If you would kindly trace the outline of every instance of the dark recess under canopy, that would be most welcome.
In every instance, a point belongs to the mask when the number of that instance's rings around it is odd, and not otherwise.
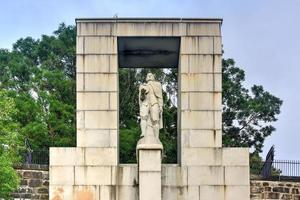
[[[177,68],[178,66],[180,43],[180,37],[118,37],[118,62],[120,68]]]

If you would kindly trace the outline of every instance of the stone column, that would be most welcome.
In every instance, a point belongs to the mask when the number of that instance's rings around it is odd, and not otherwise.
[[[163,147],[161,143],[156,140],[152,139],[148,140],[144,138],[139,141],[137,146],[138,164],[139,189],[139,200],[162,200],[161,185],[161,160]]]

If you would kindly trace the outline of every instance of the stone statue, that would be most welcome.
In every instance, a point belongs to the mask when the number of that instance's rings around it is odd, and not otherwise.
[[[153,136],[159,140],[159,130],[163,127],[162,116],[163,108],[163,104],[162,87],[160,82],[156,81],[154,76],[152,73],[148,73],[146,79],[146,83],[141,84],[139,88],[139,103],[140,109],[141,129],[142,131],[141,138],[149,136]]]

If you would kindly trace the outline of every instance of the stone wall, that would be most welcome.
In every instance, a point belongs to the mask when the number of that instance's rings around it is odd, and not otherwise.
[[[201,200],[215,199],[220,200],[249,200],[250,195],[249,168],[249,153],[247,148],[222,148],[222,99],[221,95],[222,89],[222,55],[221,26],[222,20],[213,19],[119,19],[77,19],[76,69],[77,115],[77,147],[67,148],[50,148],[50,199],[82,199],[88,195],[91,199],[124,200],[133,200],[137,198],[139,180],[131,175],[137,172],[137,165],[120,165],[118,161],[118,115],[119,111],[118,64],[118,37],[136,36],[171,37],[180,37],[180,43],[178,85],[178,98],[179,102],[178,123],[179,127],[178,134],[179,145],[178,150],[179,160],[177,165],[165,165],[162,169],[162,199]]]
[[[294,200],[300,200],[300,182],[293,182],[273,181],[252,180],[251,183],[251,200],[264,200],[275,199]]]
[[[22,165],[24,166],[16,167],[16,169],[21,178],[20,186],[18,190],[14,193],[12,195],[13,198],[17,200],[17,199],[24,200],[29,199],[33,199],[48,200],[49,198],[49,175],[48,166],[40,165]]]
[[[27,166],[25,165],[16,169],[21,177],[21,184],[19,190],[12,194],[13,198],[18,199],[48,199],[49,187],[49,179],[48,166],[34,165]],[[268,200],[273,199],[296,200],[300,200],[300,182],[276,181],[251,180],[251,200]],[[187,193],[187,188],[185,177],[187,178],[185,173],[186,169],[178,167],[178,165],[175,164],[171,165],[162,165],[162,193],[163,199],[179,199]],[[133,200],[138,199],[137,170],[136,164],[120,165],[118,169],[119,173],[117,187],[118,187],[119,193],[116,199],[124,199]],[[199,190],[204,194],[210,189],[216,196],[219,192],[224,193],[224,189],[220,188],[220,186],[210,187],[207,186],[203,187],[200,186]],[[178,174],[174,178],[173,174]],[[98,192],[100,193],[100,187]]]

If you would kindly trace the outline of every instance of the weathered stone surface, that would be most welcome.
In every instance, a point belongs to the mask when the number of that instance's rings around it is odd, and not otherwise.
[[[111,175],[112,170],[111,167],[93,166],[77,166],[79,167],[75,167],[75,185],[111,185],[112,182]]]
[[[151,150],[143,151],[145,150],[140,150],[139,153],[139,171],[156,171],[160,172],[161,170],[161,152],[157,150]]]
[[[129,186],[137,186],[138,182],[137,167],[137,165],[133,164],[122,164],[118,166],[118,170],[117,177],[118,175],[117,181],[118,179],[118,184],[116,185]]]
[[[247,148],[223,148],[223,165],[228,166],[249,166],[249,149]]]
[[[104,36],[100,37],[89,37],[91,36],[82,37],[78,36],[77,39],[77,45],[77,54],[116,54],[117,52],[117,42],[115,37],[108,37]]]
[[[170,186],[174,187],[179,186],[186,186],[187,184],[187,167],[181,166],[176,165],[178,164],[163,164],[162,167],[162,185],[165,186]]]
[[[190,92],[189,95],[189,109],[192,110],[205,110],[203,111],[212,110],[222,110],[222,98],[221,93],[211,93],[206,92],[196,93]]]
[[[85,164],[88,166],[113,166],[117,165],[117,149],[115,148],[86,148],[85,155]]]
[[[250,180],[249,176],[250,172],[249,171],[249,167],[247,166],[225,166],[225,185],[234,185],[239,186],[248,185],[250,184]]]
[[[102,55],[77,55],[77,73],[117,73],[117,55],[104,55],[100,54]]]
[[[182,147],[222,147],[222,135],[221,130],[182,130],[181,133],[181,137]]]
[[[110,99],[109,95],[111,95],[107,92],[78,92],[77,95],[77,110],[110,110]]]
[[[213,92],[214,90],[214,84],[213,79],[214,81],[214,75],[212,74],[181,74],[181,91],[184,92]]]
[[[116,147],[116,141],[114,140],[117,140],[116,135],[116,130],[105,130],[101,129],[97,130],[98,129],[94,129],[90,130],[77,130],[77,146],[80,147]]]
[[[221,30],[220,24],[216,23],[187,23],[187,35],[192,36],[202,36],[200,35],[207,36],[219,36],[221,33],[220,28]]]
[[[121,200],[136,200],[140,199],[138,197],[138,187],[124,185],[120,185],[119,187],[118,185],[118,198],[116,199]]]
[[[181,40],[181,54],[213,54],[214,52],[214,38],[212,37],[200,37],[194,36],[196,37],[182,37]],[[217,41],[216,44],[215,46],[217,46]]]
[[[224,200],[224,186],[218,186],[212,185],[214,186],[200,186],[200,200]]]
[[[111,91],[116,92],[117,90],[117,85],[118,81],[117,80],[117,74],[86,74],[83,76],[85,76],[84,80],[85,80],[84,90],[86,91],[99,92],[109,92]]]
[[[68,186],[70,185],[74,185],[74,167],[72,166],[50,166],[49,169],[50,185],[60,185],[64,186],[64,185]]]
[[[221,129],[221,122],[220,124],[221,118],[221,111],[182,111],[181,114],[181,128],[184,129],[213,129],[211,130],[217,129],[215,130]]]
[[[144,172],[139,172],[139,199],[142,200],[151,200],[155,199],[160,200],[161,198],[161,173],[159,172],[148,172],[142,171]]]
[[[222,166],[197,166],[192,167],[188,167],[188,185],[224,185],[224,170]]]
[[[85,128],[90,129],[117,129],[117,111],[86,111],[85,114]]]
[[[49,195],[49,199],[52,200],[69,200],[74,199],[73,192],[73,186],[62,185],[56,186],[52,186],[50,185],[49,191],[50,191]]]
[[[182,151],[182,165],[185,166],[218,166],[222,165],[222,149],[218,148],[183,148]]]
[[[108,36],[112,34],[112,27],[113,25],[109,23],[96,23],[92,22],[90,23],[77,23],[77,35],[80,36],[91,36],[89,35],[96,36]]]
[[[98,186],[75,186],[73,187],[74,195],[75,200],[93,200],[100,200],[100,187]]]
[[[245,200],[249,200],[250,198],[250,187],[248,186],[226,186],[225,193],[225,199],[228,200],[241,200],[241,199]]]
[[[68,148],[60,147],[54,147],[50,148],[50,165],[53,166],[66,166],[83,165],[84,163],[84,149],[82,148],[66,147]]]

